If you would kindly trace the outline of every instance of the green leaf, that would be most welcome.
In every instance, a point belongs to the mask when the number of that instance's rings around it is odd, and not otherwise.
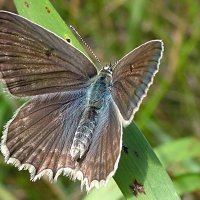
[[[162,199],[162,200],[167,199],[174,200],[179,198],[169,177],[167,173],[161,164],[153,151],[151,147],[140,131],[133,122],[129,127],[127,127],[124,131],[123,143],[128,147],[128,154],[122,151],[122,154],[119,166],[117,172],[114,177],[115,180],[126,198],[127,199],[134,199],[133,195],[129,187],[133,183],[135,179],[139,182],[143,184],[146,195],[142,194],[137,196],[137,200]]]
[[[199,191],[200,189],[200,173],[187,173],[189,174],[184,174],[179,176],[175,178],[174,183],[177,190],[178,194],[182,195],[188,193],[196,191]]]
[[[166,167],[178,162],[184,161],[188,159],[189,159],[200,156],[199,155],[200,149],[200,140],[196,138],[192,137],[187,137],[175,141],[169,142],[165,144],[158,146],[155,150],[159,158]],[[172,155],[176,155],[177,156],[172,156]]]
[[[179,198],[168,175],[165,170],[162,166],[154,153],[152,149],[146,140],[143,135],[133,123],[132,125],[125,129],[125,133],[123,138],[126,146],[128,146],[128,154],[122,153],[122,155],[117,172],[114,178],[117,184],[121,190],[126,199],[134,199],[135,197],[130,189],[129,184],[130,186],[133,182],[135,178],[144,185],[144,189],[146,194],[139,194],[137,199],[160,200],[160,199],[165,200],[175,200],[179,199]],[[44,0],[15,0],[15,2],[18,12],[25,17],[37,23],[54,32],[60,36],[65,39],[69,37],[74,45],[82,51],[84,50],[77,41],[76,39],[49,2],[50,1]],[[100,195],[98,194],[92,199],[99,199]],[[112,199],[116,197],[114,194],[109,197]]]
[[[14,0],[17,10],[19,14],[36,23],[53,32],[64,39],[69,39],[71,40],[71,44],[87,55],[84,49],[80,44],[76,38],[72,33],[65,23],[48,0]]]
[[[1,183],[0,186],[0,199],[13,200],[17,200],[17,198],[14,198],[16,197],[12,195],[9,190],[7,190]]]
[[[112,200],[119,199],[117,200],[122,200],[126,199],[124,198],[122,193],[116,184],[116,182],[112,179],[111,179],[106,186],[103,187],[99,189],[94,189],[83,199],[86,200]]]

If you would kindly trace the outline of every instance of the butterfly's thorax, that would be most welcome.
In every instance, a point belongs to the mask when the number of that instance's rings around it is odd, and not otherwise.
[[[86,107],[83,113],[79,124],[74,137],[70,152],[72,159],[76,160],[83,157],[87,151],[91,143],[94,131],[97,124],[98,118],[99,117],[101,112],[104,108],[110,97],[110,87],[112,83],[112,76],[110,72],[111,71],[103,70],[105,69],[101,70],[98,76],[96,76],[88,91],[86,103]]]

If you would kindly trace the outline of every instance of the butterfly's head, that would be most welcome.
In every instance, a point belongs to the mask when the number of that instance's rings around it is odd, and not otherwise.
[[[112,70],[112,64],[111,63],[107,65],[100,70],[99,75],[101,78],[99,79],[105,80],[105,82],[109,85],[111,85],[112,79],[112,72],[113,68]]]
[[[109,63],[111,64],[104,65],[106,66],[102,68],[100,72],[102,74],[106,74],[108,76],[112,77],[112,73],[113,69],[111,62]]]

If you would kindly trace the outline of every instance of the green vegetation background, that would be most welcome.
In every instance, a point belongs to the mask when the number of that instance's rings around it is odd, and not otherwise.
[[[183,199],[200,199],[200,115],[200,91],[199,87],[200,83],[200,4],[198,0],[189,1],[191,0],[176,1],[168,0],[164,1],[154,0],[150,1],[140,0],[113,0],[109,1],[101,0],[73,0],[69,1],[65,0],[52,0],[51,2],[66,23],[75,26],[100,59],[103,64],[114,62],[135,47],[151,39],[163,39],[165,46],[165,50],[160,69],[150,90],[134,120],[152,146],[154,147],[157,154],[168,171],[174,183],[176,189]],[[20,172],[15,168],[5,164],[0,154],[0,200],[16,200],[37,199],[62,200],[67,199],[78,200],[84,198],[85,193],[80,191],[78,182],[75,183],[64,177],[60,178],[57,184],[50,184],[46,179],[33,183],[29,181],[29,175],[27,171]],[[0,85],[0,130],[2,131],[4,125],[11,117],[16,108],[20,106],[22,102],[18,101],[7,96],[3,92],[2,85]],[[12,0],[0,0],[0,9],[16,12],[14,5]],[[123,199],[122,195],[117,193],[116,199]],[[98,198],[94,195],[93,199]]]

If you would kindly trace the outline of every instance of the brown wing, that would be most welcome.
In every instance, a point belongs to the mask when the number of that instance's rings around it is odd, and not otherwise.
[[[116,103],[125,122],[129,123],[132,119],[135,113],[138,109],[140,105],[142,100],[146,95],[149,88],[153,81],[154,75],[157,73],[159,65],[163,50],[163,45],[162,41],[158,40],[153,40],[142,45],[135,49],[125,56],[118,62],[114,68],[113,75],[113,83],[112,94],[113,98]]]
[[[19,96],[28,96],[72,90],[79,89],[92,77],[96,75],[97,73],[93,63],[83,54],[78,50],[62,39],[54,34],[22,17],[5,11],[0,11],[0,75],[12,95]]]
[[[75,162],[71,160],[69,153],[76,129],[80,120],[84,107],[86,96],[86,91],[73,92],[63,94],[47,96],[42,98],[36,98],[30,101],[19,109],[13,119],[8,123],[4,132],[1,148],[7,162],[17,165],[20,169],[24,168],[29,170],[31,174],[31,179],[35,180],[39,178],[44,174],[48,174],[50,179],[58,176],[61,168],[71,169],[72,172],[75,168]]]
[[[93,140],[85,157],[79,162],[71,159],[70,150],[73,141],[74,135],[83,112],[86,99],[85,91],[79,91],[79,93],[75,92],[61,95],[54,95],[34,99],[30,101],[21,108],[19,110],[11,121],[7,125],[3,135],[1,150],[5,157],[6,163],[11,163],[19,167],[19,169],[28,169],[31,175],[31,180],[36,180],[45,174],[48,175],[50,180],[55,179],[62,173],[72,178],[81,180],[82,186],[86,184],[86,190],[88,191],[94,187],[98,187],[106,182],[115,172],[118,165],[122,143],[121,139],[122,131],[121,122],[119,118],[119,112],[114,104],[110,102],[108,106],[105,107],[99,118],[97,126],[93,135]]]
[[[98,123],[93,134],[93,140],[87,153],[86,156],[80,165],[79,172],[79,179],[83,180],[82,185],[86,184],[86,190],[88,191],[94,187],[99,187],[104,184],[109,178],[113,176],[117,168],[121,152],[122,142],[122,126],[121,122],[119,118],[120,114],[116,106],[113,102],[109,102],[107,107],[105,106],[104,110],[99,117]]]

